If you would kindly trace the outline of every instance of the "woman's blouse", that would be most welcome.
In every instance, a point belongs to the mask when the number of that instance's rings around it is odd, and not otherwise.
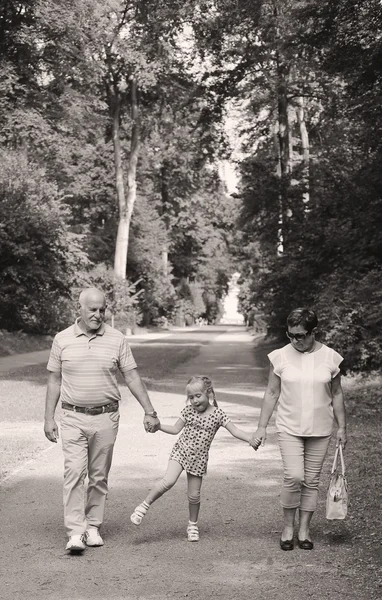
[[[171,452],[170,459],[179,462],[188,473],[195,475],[201,476],[206,473],[208,460],[209,449],[216,433],[221,426],[225,427],[230,421],[229,417],[219,408],[215,406],[214,410],[206,414],[197,412],[192,406],[187,406],[181,411],[180,418],[184,421],[185,425],[180,435]]]
[[[276,418],[276,430],[299,436],[325,436],[331,434],[333,423],[333,412],[331,386],[331,381],[340,371],[339,366],[343,360],[342,356],[324,344],[316,352],[302,353],[294,348],[291,343],[284,347],[271,352],[268,357],[273,366],[274,372],[281,380],[281,390],[278,402]]]

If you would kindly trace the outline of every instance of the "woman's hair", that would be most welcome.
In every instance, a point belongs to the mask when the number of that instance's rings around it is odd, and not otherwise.
[[[314,328],[318,326],[318,320],[316,315],[314,311],[307,308],[303,307],[294,309],[287,317],[287,327],[295,327],[301,325],[305,328],[308,333],[311,333]]]
[[[207,393],[208,397],[211,393],[214,407],[218,407],[214,390],[212,384],[211,380],[205,376],[201,376],[197,375],[190,378],[187,383],[187,387],[191,385],[198,384],[203,392]]]

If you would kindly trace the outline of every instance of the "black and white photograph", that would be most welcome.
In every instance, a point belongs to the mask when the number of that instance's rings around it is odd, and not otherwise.
[[[382,0],[0,0],[0,600],[382,600],[382,573]]]

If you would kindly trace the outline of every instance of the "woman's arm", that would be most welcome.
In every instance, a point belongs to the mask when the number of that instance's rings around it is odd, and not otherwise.
[[[336,433],[337,441],[337,446],[340,442],[345,448],[347,442],[346,423],[346,412],[345,408],[343,392],[341,384],[341,375],[339,372],[333,379],[331,383],[332,401],[333,408],[334,414],[338,427],[337,434]]]
[[[231,434],[234,437],[248,443],[250,442],[251,436],[250,434],[245,432],[232,423],[230,421],[225,427]]]
[[[267,387],[264,396],[257,430],[254,433],[251,437],[250,444],[257,448],[259,444],[254,441],[256,440],[261,440],[261,445],[264,446],[266,438],[266,428],[271,417],[276,404],[279,398],[281,389],[281,378],[274,373],[273,365],[271,363]]]
[[[179,418],[174,425],[165,425],[161,423],[159,427],[159,431],[170,434],[175,435],[179,433],[183,428],[185,424],[183,420]]]

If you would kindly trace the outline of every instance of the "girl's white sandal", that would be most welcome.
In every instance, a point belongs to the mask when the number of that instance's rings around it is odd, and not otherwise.
[[[140,505],[136,507],[130,518],[131,522],[136,525],[140,525],[148,509],[142,504],[140,504]]]
[[[189,524],[187,528],[187,534],[189,543],[190,542],[198,542],[199,540],[199,533],[198,526],[195,524]]]

